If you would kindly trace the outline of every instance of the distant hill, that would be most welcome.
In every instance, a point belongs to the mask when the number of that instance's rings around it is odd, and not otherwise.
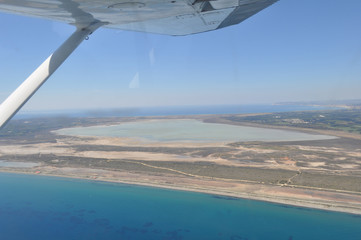
[[[275,103],[275,105],[293,105],[312,106],[320,106],[337,107],[341,107],[351,109],[361,109],[361,99],[352,99],[348,100],[338,100],[318,101],[303,101],[287,102],[283,102]]]

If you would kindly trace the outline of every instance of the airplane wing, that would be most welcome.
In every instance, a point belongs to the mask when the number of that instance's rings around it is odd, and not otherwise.
[[[214,30],[239,23],[279,0],[134,0],[25,0],[0,0],[0,11],[44,18],[60,21],[75,25],[78,27],[85,27],[95,21],[95,20],[106,23],[105,27],[126,30],[172,35],[184,35]]]
[[[0,11],[10,13],[43,18],[65,22],[74,26],[78,29],[43,63],[0,105],[0,129],[4,126],[66,59],[80,43],[99,27],[103,27],[134,31],[172,35],[185,35],[214,30],[237,24],[276,2],[279,0],[0,0]]]

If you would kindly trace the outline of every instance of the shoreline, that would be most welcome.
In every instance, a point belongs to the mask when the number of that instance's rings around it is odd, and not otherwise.
[[[281,186],[245,183],[237,184],[243,189],[248,189],[254,187],[264,190],[268,188],[272,191],[282,189],[284,194],[288,191],[300,192],[307,191],[311,197],[307,196],[303,198],[296,197],[291,195],[283,194],[283,196],[279,196],[267,194],[267,189],[264,194],[263,194],[250,190],[242,192],[239,188],[216,187],[215,189],[211,189],[204,186],[176,183],[150,181],[122,178],[124,179],[105,176],[94,176],[94,172],[98,172],[100,169],[81,169],[71,169],[73,172],[79,170],[84,171],[80,174],[74,175],[61,169],[51,169],[51,171],[59,171],[56,173],[46,172],[46,171],[39,173],[28,171],[19,171],[7,169],[0,169],[0,173],[20,174],[36,176],[58,177],[63,178],[77,180],[82,180],[107,183],[115,183],[156,188],[160,188],[170,190],[192,192],[242,199],[267,202],[273,204],[289,205],[288,206],[305,208],[336,212],[348,214],[361,215],[361,202],[357,201],[357,203],[353,202],[336,201],[329,198],[344,197],[345,200],[353,197],[361,200],[361,195],[352,194],[334,191],[330,190],[326,191],[309,189],[300,187],[293,188]],[[208,183],[213,184],[216,181],[203,180]],[[101,170],[107,173],[112,172],[107,170]],[[86,175],[83,173],[89,173]]]
[[[236,141],[229,151],[238,158],[237,154],[249,151],[256,156],[269,161],[261,162],[253,161],[241,163],[236,161],[232,162],[232,158],[221,158],[217,151],[213,152],[202,148],[230,147],[229,143],[222,142],[206,143],[182,142],[149,142],[130,138],[108,137],[90,137],[71,135],[63,135],[58,133],[59,129],[50,131],[54,135],[55,142],[34,143],[34,145],[16,144],[11,148],[4,148],[0,155],[16,155],[20,152],[24,155],[40,154],[49,155],[40,166],[29,168],[12,168],[4,167],[0,168],[0,172],[65,178],[99,182],[128,184],[181,191],[193,192],[260,201],[297,207],[307,208],[361,215],[361,193],[360,188],[343,188],[339,181],[334,189],[321,184],[317,185],[302,185],[294,183],[294,179],[305,170],[316,171],[320,169],[326,174],[334,172],[326,168],[327,162],[322,163],[318,156],[329,156],[335,148],[331,143],[317,146],[294,142],[298,150],[284,155],[281,149],[276,149],[275,154],[270,156],[273,150],[270,145],[257,147],[252,145],[238,146]],[[360,162],[361,151],[343,148],[345,139],[355,139],[351,141],[358,146],[361,135],[339,131],[268,125],[264,124],[232,121],[212,115],[189,115],[185,116],[164,116],[132,118],[91,125],[100,127],[105,126],[118,125],[125,122],[179,119],[191,119],[206,123],[212,123],[284,130],[333,136],[342,143],[337,150],[343,157],[350,156]],[[174,173],[180,173],[184,174],[184,170],[161,165],[153,164],[149,165],[147,161],[170,162],[186,162],[188,167],[194,169],[192,163],[201,162],[216,164],[223,166],[238,166],[282,170],[294,171],[293,175],[287,177],[288,182],[283,183],[278,181],[285,178],[277,177],[277,182],[248,178],[243,180],[216,175],[200,175],[191,171],[184,175],[173,175],[162,170],[170,170]],[[133,159],[137,166],[128,170],[112,168],[106,164],[125,158],[128,165]],[[79,166],[65,161],[61,166],[61,157],[68,158],[88,159],[103,161],[102,165],[97,167],[87,162],[78,162]],[[342,165],[343,160],[339,160],[339,176],[349,171],[349,165]],[[140,169],[145,166],[161,170],[147,172]],[[295,156],[295,152],[302,154],[308,154],[306,159]],[[303,164],[314,161],[314,165],[296,165],[300,160]],[[243,115],[263,115],[268,113],[242,114]],[[86,146],[82,149],[72,148],[74,146]],[[196,150],[201,152],[199,154],[191,155]],[[335,153],[330,159],[340,156]],[[209,151],[203,156],[201,151]],[[356,185],[359,183],[359,179],[352,184]],[[187,149],[179,153],[178,149]],[[122,150],[116,150],[117,146]],[[347,140],[347,144],[352,140]],[[311,155],[316,153],[321,155]]]

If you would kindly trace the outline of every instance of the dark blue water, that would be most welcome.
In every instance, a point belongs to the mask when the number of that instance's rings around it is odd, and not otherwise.
[[[337,108],[314,106],[288,105],[219,105],[217,106],[183,106],[161,107],[128,108],[110,109],[86,110],[75,110],[53,111],[41,111],[25,112],[21,111],[15,118],[19,119],[41,117],[68,116],[66,117],[121,117],[128,116],[132,117],[137,116],[151,116],[186,115],[211,114],[233,114],[256,113],[286,112],[293,111],[319,110],[332,109],[337,109]]]
[[[268,239],[272,240],[331,239],[340,239],[344,240],[361,239],[361,216],[300,208],[255,201],[223,197],[205,194],[126,185],[48,177],[0,173],[0,239],[10,240],[15,239],[103,239],[138,239],[143,240],[164,239],[210,239],[245,240]]]

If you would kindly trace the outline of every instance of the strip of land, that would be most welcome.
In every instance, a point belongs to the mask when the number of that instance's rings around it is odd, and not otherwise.
[[[3,135],[0,141],[0,160],[7,162],[18,162],[17,167],[0,166],[0,171],[87,179],[136,184],[191,191],[196,191],[235,197],[254,199],[307,207],[361,214],[361,141],[360,134],[332,129],[318,129],[295,126],[280,126],[240,120],[247,117],[266,116],[264,115],[219,115],[125,118],[89,119],[25,120],[20,120]],[[281,128],[339,136],[335,139],[310,141],[270,142],[230,142],[226,143],[158,142],[142,141],[128,138],[61,136],[55,134],[51,131],[66,127],[117,124],[122,122],[155,119],[170,119],[180,119],[189,118],[209,122],[250,125],[264,127]],[[34,167],[21,167],[21,163],[37,163]]]

